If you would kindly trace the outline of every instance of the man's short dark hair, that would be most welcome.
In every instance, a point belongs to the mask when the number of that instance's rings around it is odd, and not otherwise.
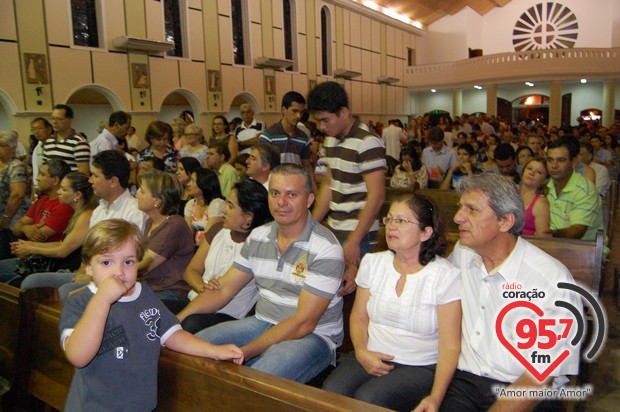
[[[586,150],[590,155],[592,155],[594,154],[594,150],[592,144],[588,142],[581,142],[580,144],[580,148],[582,148]]]
[[[110,114],[108,122],[108,126],[111,127],[115,124],[124,125],[128,123],[130,118],[126,112],[122,111],[117,111]]]
[[[73,119],[74,115],[73,109],[69,106],[64,104],[56,104],[53,109],[56,110],[64,110],[65,112],[65,117],[68,118]]]
[[[61,181],[68,173],[72,172],[70,166],[64,161],[60,159],[56,159],[52,158],[54,159],[49,159],[42,164],[48,166],[48,172],[51,177],[58,177]]]
[[[512,145],[505,143],[501,143],[496,146],[494,153],[494,159],[503,161],[504,160],[512,159],[516,159],[516,154],[515,150]]]
[[[569,154],[570,160],[573,160],[579,153],[579,146],[578,141],[575,137],[569,136],[564,136],[554,141],[549,143],[547,150],[548,151],[551,149],[557,148],[564,147],[568,150]]]
[[[50,122],[46,119],[42,117],[38,117],[33,120],[32,119],[31,125],[36,123],[38,122],[42,122],[43,126],[46,128],[53,129],[53,127]]]
[[[290,107],[293,103],[298,103],[304,105],[306,104],[306,99],[299,93],[295,91],[289,91],[283,96],[282,101],[282,107],[286,108]]]
[[[92,162],[94,167],[99,168],[106,179],[110,179],[113,177],[117,177],[122,188],[127,188],[129,183],[130,169],[130,164],[124,154],[116,150],[105,150],[95,155]]]
[[[427,137],[430,142],[436,142],[443,141],[444,139],[444,131],[439,127],[437,126],[430,129]]]
[[[347,94],[343,87],[337,83],[329,81],[329,82],[320,83],[312,89],[308,95],[307,104],[309,112],[325,111],[329,113],[338,113],[340,109],[349,105]]]
[[[268,164],[270,165],[270,170],[272,170],[279,166],[281,162],[281,157],[279,149],[275,146],[264,142],[260,142],[251,147],[259,151],[260,160],[263,165]]]
[[[224,156],[226,163],[230,158],[230,152],[227,145],[221,142],[214,142],[209,144],[209,148],[215,149],[215,151],[219,154]]]
[[[467,143],[463,143],[459,145],[458,144],[457,150],[464,150],[470,155],[468,156],[473,156],[475,152],[475,150],[474,148],[471,144]]]
[[[161,171],[165,171],[166,165],[165,167],[165,162],[161,159],[155,156],[148,156],[150,157],[146,157],[141,160],[141,163],[146,162],[151,162],[153,169],[155,169]]]

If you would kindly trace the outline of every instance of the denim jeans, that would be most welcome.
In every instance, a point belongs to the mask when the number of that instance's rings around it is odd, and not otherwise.
[[[333,358],[334,353],[327,342],[318,335],[311,333],[300,339],[282,341],[271,346],[261,354],[246,361],[245,365],[264,372],[304,383],[309,381],[329,366]],[[196,336],[201,339],[216,344],[227,344],[231,343],[241,347],[253,341],[258,338],[274,325],[252,316],[244,319],[221,323],[198,332]]]
[[[416,407],[421,400],[431,393],[435,372],[435,365],[419,366],[412,366],[393,363],[394,369],[384,376],[375,376],[368,374],[361,364],[356,360],[354,353],[346,354],[338,366],[324,382],[323,389],[397,411],[410,411]]]
[[[17,265],[17,258],[10,258],[6,259],[0,260],[0,283],[8,283],[12,280],[19,277],[15,272]]]
[[[24,279],[21,285],[21,289],[29,289],[39,287],[52,287],[59,288],[64,285],[71,282],[76,273],[61,271],[59,272],[51,272],[31,274]]]

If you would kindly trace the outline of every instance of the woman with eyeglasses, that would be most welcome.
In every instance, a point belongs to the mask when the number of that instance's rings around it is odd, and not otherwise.
[[[181,158],[188,157],[192,157],[197,159],[202,167],[205,167],[208,148],[200,142],[203,140],[203,131],[201,127],[195,124],[190,124],[185,129],[185,136],[187,140],[187,144],[181,148],[180,153]]]
[[[407,411],[425,411],[438,410],[456,368],[459,355],[461,334],[460,270],[440,256],[447,250],[437,205],[428,197],[413,194],[394,202],[384,220],[388,251],[364,255],[356,279],[358,287],[350,319],[350,334],[355,352],[340,364],[324,382],[324,389],[391,409]]]

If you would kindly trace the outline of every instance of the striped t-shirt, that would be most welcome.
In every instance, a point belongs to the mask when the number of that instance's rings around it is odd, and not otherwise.
[[[312,219],[309,212],[306,224],[298,239],[290,245],[284,253],[280,253],[276,241],[278,230],[278,223],[272,222],[254,229],[249,236],[233,264],[236,269],[254,276],[259,292],[259,297],[256,307],[256,318],[276,325],[297,313],[299,297],[303,289],[316,296],[332,300],[319,320],[313,333],[325,339],[334,351],[342,343],[343,337],[342,298],[335,294],[341,286],[344,267],[343,252],[337,240],[329,230]]]
[[[288,163],[301,165],[301,161],[311,157],[310,142],[307,135],[300,129],[295,126],[295,131],[293,136],[288,135],[279,121],[265,130],[258,139],[262,142],[268,143],[278,148],[280,152],[281,160],[282,165]]]
[[[57,159],[65,161],[70,167],[72,172],[78,171],[77,163],[90,162],[90,146],[87,140],[76,134],[73,130],[73,133],[62,141],[57,140],[57,136],[55,135],[47,139],[43,145],[43,157],[44,161],[51,159]]]
[[[366,204],[367,188],[362,175],[386,168],[386,152],[383,140],[359,127],[359,122],[355,122],[348,135],[341,139],[333,137],[327,137],[323,145],[326,151],[325,159],[330,169],[332,177],[330,184],[332,195],[327,223],[338,238],[343,239],[357,228],[359,214]],[[369,233],[371,239],[375,239],[379,226],[378,217],[374,222]]]

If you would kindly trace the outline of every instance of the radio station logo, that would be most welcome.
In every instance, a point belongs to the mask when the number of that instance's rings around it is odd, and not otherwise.
[[[556,288],[578,294],[589,310],[593,332],[589,334],[586,333],[588,323],[585,318],[583,310],[566,301],[555,300],[553,314],[545,313],[544,306],[549,312],[549,305],[546,300],[555,293],[538,289],[524,291],[522,284],[508,283],[503,286],[502,297],[511,300],[497,315],[495,327],[496,334],[500,342],[521,365],[542,384],[574,351],[581,351],[583,359],[587,362],[593,361],[601,350],[606,337],[606,318],[600,303],[589,291],[580,286],[571,283],[559,282]],[[587,336],[591,336],[590,342],[586,345]]]

